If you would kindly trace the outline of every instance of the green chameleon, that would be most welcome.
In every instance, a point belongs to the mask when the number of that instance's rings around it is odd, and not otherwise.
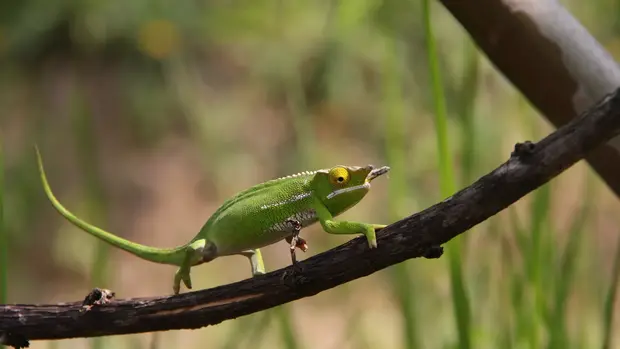
[[[361,201],[370,189],[372,180],[388,172],[390,167],[374,168],[370,165],[364,167],[350,166],[337,166],[330,169],[304,172],[264,182],[239,193],[223,203],[207,221],[195,237],[185,245],[170,249],[154,248],[129,241],[82,221],[63,206],[55,197],[46,178],[40,153],[37,147],[36,152],[41,179],[46,194],[55,209],[71,223],[88,233],[110,244],[151,262],[180,266],[174,277],[173,292],[179,294],[181,280],[191,290],[190,267],[211,261],[220,256],[243,255],[249,259],[253,275],[265,274],[264,264],[259,248],[269,245],[284,239],[291,244],[291,254],[295,263],[294,252],[296,246],[304,251],[308,248],[304,239],[298,236],[300,229],[318,221],[326,232],[332,234],[364,234],[370,248],[376,248],[376,230],[382,229],[385,225],[346,221],[335,221],[334,217],[344,212]]]

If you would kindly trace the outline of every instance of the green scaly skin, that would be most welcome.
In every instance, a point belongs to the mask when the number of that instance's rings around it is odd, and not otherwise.
[[[291,237],[295,230],[294,225],[290,222],[298,222],[302,228],[319,222],[326,233],[335,234],[362,234],[366,236],[370,248],[376,248],[376,230],[381,229],[384,225],[347,221],[337,221],[333,218],[359,203],[368,192],[373,179],[388,172],[390,167],[374,168],[370,165],[364,167],[350,166],[337,166],[327,170],[310,171],[272,180],[259,184],[239,193],[225,202],[213,214],[194,238],[185,245],[170,249],[154,248],[129,241],[87,223],[77,217],[65,208],[55,197],[48,183],[44,170],[41,156],[37,147],[36,151],[39,170],[45,193],[55,209],[71,223],[88,233],[112,245],[148,261],[179,266],[174,278],[173,289],[175,295],[179,293],[181,280],[189,290],[191,287],[190,268],[222,256],[243,255],[249,259],[253,275],[265,274],[265,270],[260,248]]]

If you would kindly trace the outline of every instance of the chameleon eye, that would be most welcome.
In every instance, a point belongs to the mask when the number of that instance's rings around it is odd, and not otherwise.
[[[336,168],[332,168],[329,172],[329,179],[332,184],[337,185],[342,185],[346,184],[349,180],[349,173],[347,169],[342,167],[334,167]]]

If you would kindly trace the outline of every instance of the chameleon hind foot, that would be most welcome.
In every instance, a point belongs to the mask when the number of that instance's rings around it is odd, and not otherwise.
[[[173,289],[175,295],[180,293],[180,285],[182,281],[184,285],[185,285],[187,289],[192,289],[192,284],[190,274],[190,270],[182,267],[176,271],[174,280]]]
[[[240,253],[239,254],[244,256],[248,258],[249,260],[253,276],[262,275],[266,273],[265,270],[264,263],[260,249],[253,249],[251,250],[247,250]]]
[[[296,248],[300,248],[304,253],[307,249],[307,244],[305,240],[299,236],[302,226],[300,222],[295,220],[290,219],[286,221],[291,225],[293,231],[291,235],[284,239],[290,244],[290,252],[292,264],[292,268],[284,272],[281,277],[281,281],[293,285],[297,283],[297,276],[303,272],[301,265],[297,263],[296,254]]]
[[[178,270],[176,271],[174,279],[173,288],[174,294],[179,294],[181,281],[188,289],[192,289],[192,284],[190,274],[191,267],[214,259],[217,250],[214,245],[203,239],[199,239],[187,246],[183,261]]]
[[[378,224],[365,224],[361,223],[365,226],[366,229],[364,233],[363,233],[367,239],[369,248],[372,249],[377,248],[376,232],[383,230],[388,225]]]

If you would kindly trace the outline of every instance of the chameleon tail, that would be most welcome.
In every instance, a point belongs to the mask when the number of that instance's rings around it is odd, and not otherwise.
[[[38,147],[35,146],[37,157],[39,171],[44,190],[53,207],[66,219],[71,223],[82,230],[114,246],[124,250],[140,258],[157,263],[177,265],[181,264],[185,256],[186,248],[185,246],[169,249],[156,248],[139,244],[122,238],[92,225],[81,220],[68,210],[57,200],[52,191],[47,180],[45,173],[41,156]]]

